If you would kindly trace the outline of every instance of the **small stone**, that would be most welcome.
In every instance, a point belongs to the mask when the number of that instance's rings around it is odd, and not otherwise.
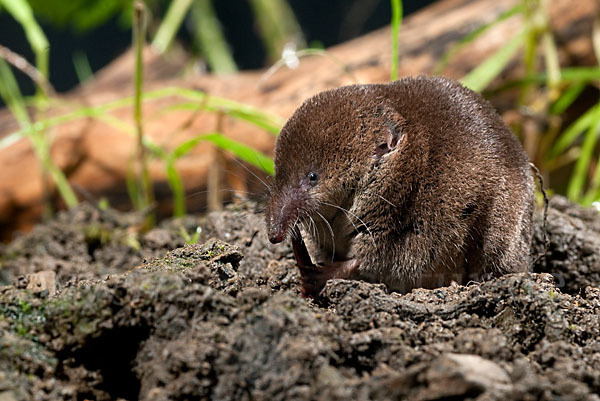
[[[65,385],[60,391],[60,395],[64,398],[74,398],[77,393],[77,389],[75,385]]]
[[[465,396],[474,397],[492,389],[510,389],[511,380],[505,370],[495,363],[477,355],[448,353],[441,356],[434,361],[425,373],[425,377],[429,385],[425,391],[422,398],[427,399],[449,398]]]
[[[17,401],[17,399],[12,391],[2,391],[4,392],[0,392],[0,401]]]
[[[29,284],[29,280],[27,277],[27,276],[22,275],[18,277],[17,277],[14,282],[14,287],[18,289],[22,289],[27,288],[28,284]]]
[[[26,288],[30,290],[34,293],[41,293],[47,291],[48,295],[53,296],[56,292],[56,272],[50,270],[46,270],[35,273],[27,275],[28,283]]]

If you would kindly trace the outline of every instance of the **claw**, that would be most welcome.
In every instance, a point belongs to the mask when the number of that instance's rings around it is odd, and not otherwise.
[[[294,253],[301,276],[302,286],[302,295],[305,297],[316,297],[329,279],[341,278],[343,279],[350,278],[353,273],[359,265],[358,259],[351,259],[343,261],[335,261],[321,265],[315,265],[312,261],[299,230],[296,226],[292,238],[292,244]]]
[[[302,294],[306,297],[316,297],[325,285],[328,280],[333,279],[346,279],[351,277],[353,273],[359,265],[358,259],[349,259],[351,260],[340,261],[336,261],[319,266],[299,266],[302,283]]]
[[[309,254],[298,227],[294,227],[294,233],[292,236],[292,243],[294,255],[296,259],[298,267],[302,268],[307,267],[316,267],[312,262]]]

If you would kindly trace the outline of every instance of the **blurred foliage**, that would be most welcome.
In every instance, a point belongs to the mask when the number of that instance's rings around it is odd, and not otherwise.
[[[462,78],[462,83],[476,91],[483,91],[489,96],[498,95],[507,90],[519,90],[517,110],[522,116],[512,128],[521,139],[532,160],[547,177],[553,172],[562,168],[568,168],[570,176],[566,186],[566,194],[570,200],[589,205],[600,200],[600,158],[597,144],[600,126],[600,103],[594,105],[568,125],[563,113],[585,93],[586,88],[595,89],[600,76],[600,68],[580,67],[561,68],[555,41],[548,13],[548,0],[522,0],[519,4],[499,16],[492,22],[476,29],[461,40],[442,58],[436,70],[440,72],[459,51],[482,35],[491,27],[507,19],[519,16],[522,20],[522,27],[493,54]],[[524,77],[512,82],[505,82],[493,89],[485,92],[517,55],[524,68]],[[596,58],[600,60],[600,27],[596,19],[593,36]]]
[[[164,53],[169,47],[176,35],[186,16],[193,1],[194,0],[173,0],[170,5],[158,30],[157,31],[152,43],[153,48],[159,53]]]
[[[193,48],[200,51],[213,71],[220,73],[231,73],[237,70],[236,66],[213,8],[214,0],[145,0],[145,4],[150,10],[150,28],[157,33],[152,46],[161,53],[167,50],[181,28],[189,30]],[[85,32],[95,29],[116,16],[124,27],[131,27],[132,1],[116,0],[70,0],[66,1],[46,0],[26,0],[38,19],[61,29],[72,29],[77,32]],[[306,46],[301,30],[293,12],[285,0],[251,0],[250,4],[266,50],[272,63],[277,60],[287,43],[294,43],[295,47],[302,48]],[[186,18],[194,23],[184,25]],[[3,0],[9,3],[13,0]]]
[[[3,51],[3,58],[0,58],[0,96],[3,100],[19,124],[23,136],[27,137],[31,143],[42,170],[43,192],[44,199],[50,199],[49,187],[51,178],[65,203],[70,207],[77,204],[77,199],[65,175],[53,161],[50,153],[51,143],[43,123],[35,127],[32,122],[23,97],[12,70],[8,65],[7,61],[24,71],[33,79],[37,86],[37,110],[38,118],[44,119],[48,103],[49,86],[48,81],[48,50],[49,44],[47,39],[34,17],[32,9],[25,0],[1,0],[0,2],[5,8],[22,26],[28,41],[36,56],[36,66],[29,65],[27,61],[8,51]],[[46,215],[51,215],[50,205],[46,204],[44,208]]]
[[[34,14],[32,9],[26,0],[0,0],[0,4],[2,4],[7,12],[21,25],[25,32],[26,37],[36,57],[36,66],[41,75],[47,79],[48,77],[48,67],[49,61],[48,50],[50,45],[45,35],[35,19]]]
[[[146,151],[142,110],[143,80],[143,52],[146,42],[146,10],[145,3],[141,0],[135,0],[133,11],[133,48],[135,55],[135,83],[133,115],[135,123],[135,127],[137,142],[137,173],[134,180],[136,192],[130,192],[131,198],[135,207],[141,211],[147,210],[152,207],[154,200],[154,193],[153,184],[148,166],[149,160]],[[145,221],[147,228],[153,227],[155,223],[155,218],[154,213],[148,212],[145,217]],[[127,187],[132,188],[131,184]]]
[[[217,97],[208,97],[202,93],[181,88],[168,88],[158,93],[143,94],[141,50],[145,42],[145,27],[147,20],[144,15],[145,4],[159,5],[159,1],[137,2],[136,13],[132,9],[133,2],[116,0],[78,0],[51,2],[40,0],[0,0],[1,11],[10,13],[21,25],[36,56],[36,66],[23,65],[17,54],[12,64],[20,69],[29,68],[32,79],[39,75],[38,84],[47,82],[49,44],[33,14],[59,27],[68,27],[83,31],[95,28],[116,15],[126,15],[129,24],[133,21],[135,35],[133,45],[136,50],[135,96],[105,105],[91,107],[76,106],[73,112],[48,118],[42,113],[48,106],[47,90],[39,91],[37,100],[33,101],[38,110],[38,122],[32,122],[26,108],[26,103],[14,78],[14,74],[4,59],[13,54],[7,49],[0,56],[0,95],[21,125],[21,129],[0,139],[0,148],[7,147],[25,137],[30,138],[41,167],[43,177],[50,177],[67,205],[71,207],[77,203],[77,199],[63,173],[52,161],[49,151],[51,144],[45,130],[70,120],[86,117],[94,117],[128,134],[136,134],[138,139],[138,178],[128,178],[127,184],[133,204],[140,210],[147,210],[151,205],[153,197],[144,148],[150,149],[152,155],[164,161],[169,184],[174,194],[174,215],[185,214],[185,197],[183,184],[175,167],[175,161],[189,153],[199,142],[208,142],[269,173],[273,173],[273,161],[261,153],[218,133],[201,134],[168,150],[160,147],[143,135],[143,117],[141,113],[142,99],[178,96],[194,100],[173,105],[171,110],[186,107],[220,113],[249,122],[276,134],[284,123],[277,117],[271,116],[255,108]],[[158,30],[163,35],[162,50],[166,50],[187,13],[195,20],[193,36],[214,71],[229,73],[235,72],[236,68],[214,12],[211,0],[173,1],[164,22]],[[133,103],[135,128],[110,114],[110,110]],[[73,57],[81,80],[89,78],[89,64],[82,54]],[[269,7],[262,7],[261,11],[268,12]],[[51,196],[47,193],[43,198],[50,200]],[[271,35],[276,36],[282,34],[277,31]],[[291,12],[287,18],[294,18]]]
[[[222,28],[216,16],[211,0],[194,0],[191,5],[191,16],[194,21],[193,27],[195,43],[201,50],[213,72],[217,74],[229,74],[237,72],[237,67],[234,60],[223,33]]]
[[[298,48],[302,48],[306,46],[301,29],[292,10],[289,6],[286,0],[249,0],[259,27],[260,31],[270,62],[276,62],[282,55],[287,46],[292,45],[294,49]]]
[[[26,37],[36,56],[35,66],[26,67],[1,53],[0,64],[0,94],[21,125],[18,130],[0,140],[0,150],[23,138],[29,138],[40,162],[43,176],[53,183],[67,204],[71,206],[77,201],[64,175],[49,156],[51,138],[47,131],[65,122],[81,118],[95,118],[120,130],[127,135],[139,135],[138,155],[148,149],[148,155],[162,162],[174,197],[174,215],[185,214],[185,190],[175,163],[203,142],[207,142],[272,175],[274,162],[260,152],[232,140],[218,126],[212,132],[198,133],[180,143],[159,146],[143,135],[143,121],[178,110],[215,113],[244,121],[276,135],[283,124],[282,119],[248,105],[179,87],[143,93],[140,62],[136,71],[136,96],[93,107],[74,105],[68,114],[46,116],[45,111],[55,100],[43,83],[47,81],[49,43],[33,15],[54,25],[82,31],[93,29],[110,19],[118,16],[124,24],[132,25],[132,1],[112,0],[81,0],[59,1],[37,0],[0,0],[1,11],[10,13],[23,27]],[[516,6],[504,12],[488,24],[475,28],[447,52],[436,69],[439,74],[465,47],[485,34],[495,25],[512,18],[520,18],[520,27],[490,56],[462,78],[463,84],[490,97],[503,94],[507,91],[517,91],[516,112],[520,114],[518,121],[511,127],[523,142],[531,158],[546,176],[562,169],[571,174],[564,190],[570,199],[587,205],[600,201],[600,159],[598,149],[600,122],[600,102],[592,105],[578,116],[567,118],[567,111],[591,90],[596,94],[600,76],[600,67],[560,67],[557,50],[548,15],[548,0],[521,0]],[[208,65],[216,73],[234,73],[236,66],[213,7],[217,0],[147,0],[149,34],[138,33],[136,45],[139,50],[149,35],[154,48],[161,53],[167,51],[181,29],[189,29],[193,47],[200,50]],[[272,62],[278,59],[265,77],[281,67],[296,68],[301,57],[316,55],[332,57],[344,73],[352,76],[342,60],[337,60],[323,49],[301,49],[305,46],[302,33],[293,13],[285,0],[251,0],[250,5],[265,48]],[[399,30],[402,19],[402,0],[390,0],[392,16],[391,78],[396,79],[398,66],[398,48],[402,35]],[[24,99],[14,78],[12,70],[5,61],[28,74],[36,83],[39,91],[33,100]],[[178,100],[152,117],[141,116],[142,103],[173,96]],[[500,74],[516,59],[522,64],[523,75],[510,82],[499,79]],[[135,105],[134,125],[114,116],[113,109]],[[83,54],[74,57],[82,81],[90,76],[89,66]],[[141,184],[127,183],[132,189],[132,201],[148,209],[150,201],[138,202]],[[595,23],[593,38],[596,52],[600,54],[600,22]],[[33,113],[26,108],[31,105],[36,109]]]
[[[114,0],[71,0],[67,1],[45,0],[28,0],[37,17],[49,23],[58,27],[65,28],[69,27],[79,31],[86,31],[98,27],[114,16],[121,15],[121,20],[125,23],[131,25],[132,1]]]

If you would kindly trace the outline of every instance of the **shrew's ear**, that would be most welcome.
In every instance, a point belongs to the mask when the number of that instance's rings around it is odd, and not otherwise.
[[[386,133],[388,152],[394,150],[400,142],[402,138],[403,134],[402,128],[399,122],[392,121],[388,121],[386,125],[387,125]]]
[[[396,149],[403,138],[403,132],[402,127],[404,124],[404,120],[400,114],[394,109],[388,106],[385,106],[378,108],[378,122],[382,125],[382,130],[380,140],[376,145],[376,148],[373,157],[378,160],[388,153]]]

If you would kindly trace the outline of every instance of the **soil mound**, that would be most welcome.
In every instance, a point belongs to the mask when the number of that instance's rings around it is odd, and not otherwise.
[[[400,399],[420,400],[455,399],[502,400],[600,400],[600,219],[597,212],[573,206],[561,198],[554,198],[548,220],[549,251],[529,273],[510,275],[482,283],[411,292],[405,295],[387,292],[383,285],[332,279],[316,300],[302,298],[290,247],[271,245],[266,238],[261,215],[251,206],[236,207],[198,219],[193,217],[167,222],[143,235],[136,228],[141,220],[135,216],[81,205],[1,248],[0,327],[0,400],[172,400],[195,399],[238,400],[377,400]],[[543,230],[538,216],[533,254],[543,249]],[[199,226],[202,232],[196,245],[185,245],[183,231],[194,232]]]

